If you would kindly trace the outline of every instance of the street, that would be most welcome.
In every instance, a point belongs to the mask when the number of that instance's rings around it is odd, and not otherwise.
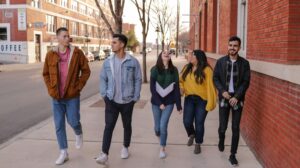
[[[33,69],[27,70],[20,70],[5,72],[0,72],[0,89],[1,87],[0,94],[0,133],[0,144],[4,142],[10,138],[26,129],[27,129],[46,119],[51,116],[52,112],[51,105],[51,99],[48,95],[46,87],[45,87],[42,75],[42,63],[40,66]],[[92,72],[90,77],[83,91],[81,96],[81,100],[88,98],[93,95],[97,93],[99,89],[99,74],[102,63],[102,61],[90,62],[90,67]]]

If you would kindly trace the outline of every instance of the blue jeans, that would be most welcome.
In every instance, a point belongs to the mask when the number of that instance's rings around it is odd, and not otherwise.
[[[66,132],[65,119],[66,117],[69,124],[73,129],[76,135],[78,135],[82,134],[82,129],[80,121],[80,99],[81,98],[77,97],[76,98],[59,100],[53,99],[52,103],[54,119],[55,126],[57,139],[58,143],[60,149],[67,149],[68,147]]]
[[[195,140],[197,144],[201,144],[203,143],[204,131],[204,124],[207,114],[207,112],[205,108],[207,103],[207,101],[203,100],[201,97],[193,95],[192,95],[185,97],[184,104],[183,120],[186,131],[188,135],[188,136],[195,135]],[[194,126],[194,120],[195,122],[195,129]]]
[[[164,110],[162,110],[156,105],[152,105],[152,109],[154,118],[154,122],[155,126],[154,127],[156,136],[160,136],[160,145],[162,146],[166,146],[167,136],[167,130],[169,119],[173,110],[174,104],[170,104],[172,105],[166,105]]]

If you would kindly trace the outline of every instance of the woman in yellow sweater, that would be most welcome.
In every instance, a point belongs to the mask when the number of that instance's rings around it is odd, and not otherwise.
[[[194,139],[196,143],[194,153],[197,154],[201,153],[201,148],[200,144],[204,143],[203,142],[204,130],[204,124],[206,116],[208,111],[212,111],[216,105],[216,90],[212,80],[213,73],[212,69],[208,63],[207,58],[204,52],[200,50],[194,50],[191,57],[189,58],[189,62],[183,69],[180,75],[180,88],[182,93],[185,97],[184,102],[184,108],[183,112],[184,114],[183,119],[184,125],[188,135],[189,139],[187,145],[189,146],[193,145]],[[194,125],[194,120],[195,122],[195,128]]]

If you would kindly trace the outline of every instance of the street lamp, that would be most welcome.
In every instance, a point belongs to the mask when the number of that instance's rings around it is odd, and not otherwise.
[[[158,26],[157,26],[155,31],[157,32],[157,37],[156,41],[157,47],[157,58],[159,54],[159,45],[158,41],[159,33],[160,31]]]

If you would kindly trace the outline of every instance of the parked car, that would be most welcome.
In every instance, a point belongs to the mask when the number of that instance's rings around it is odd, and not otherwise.
[[[91,54],[93,53],[89,51],[85,53],[85,55],[89,62],[91,62],[95,60],[94,55],[95,54]]]
[[[113,54],[112,50],[110,49],[105,49],[104,51],[106,58]]]
[[[146,52],[148,53],[152,51],[152,48],[148,47],[147,49],[146,47]]]
[[[94,55],[95,60],[100,60],[98,61],[106,59],[106,56],[103,50],[99,50],[101,51],[94,51],[92,52]]]

